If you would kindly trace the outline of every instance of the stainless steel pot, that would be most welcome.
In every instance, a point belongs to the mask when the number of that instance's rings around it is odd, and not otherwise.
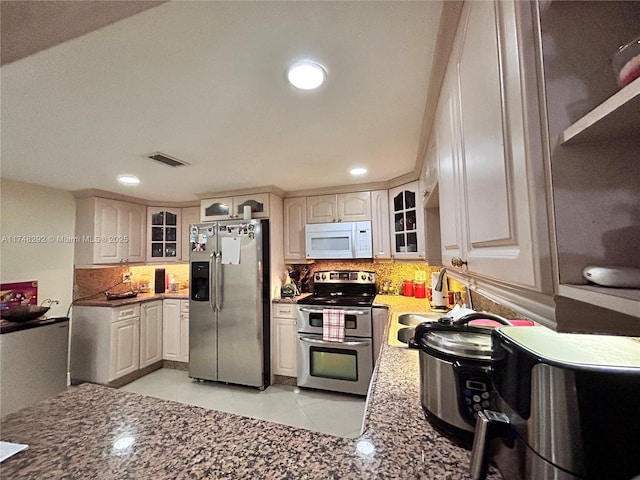
[[[508,321],[494,315],[473,313],[454,321],[444,318],[436,322],[426,322],[417,326],[410,347],[419,349],[421,403],[426,417],[435,428],[465,448],[470,449],[473,441],[477,412],[490,407],[492,388],[490,371],[491,363],[491,328],[471,326],[467,322],[477,319],[490,319],[509,325]]]

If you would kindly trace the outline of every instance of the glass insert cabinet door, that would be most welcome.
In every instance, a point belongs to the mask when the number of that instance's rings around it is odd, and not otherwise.
[[[422,198],[419,194],[419,182],[415,181],[390,189],[389,193],[390,227],[392,250],[392,256],[401,259],[423,259],[425,254],[424,211]]]
[[[179,248],[180,242],[180,230],[181,226],[180,209],[176,209],[159,207],[148,207],[148,242],[147,261],[177,261],[180,256]]]
[[[393,218],[393,226],[394,248],[396,253],[402,253],[417,252],[418,248],[417,211],[416,192],[409,190],[402,190],[392,198]]]

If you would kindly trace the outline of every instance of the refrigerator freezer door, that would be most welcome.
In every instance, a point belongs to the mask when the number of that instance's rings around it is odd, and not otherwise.
[[[190,314],[189,325],[189,377],[214,381],[218,380],[217,321],[213,283],[215,279],[215,268],[216,234],[207,237],[206,244],[198,245],[198,251],[190,251],[190,293],[189,310]],[[217,224],[209,224],[198,226],[204,231],[214,232]]]
[[[263,345],[262,284],[262,234],[260,221],[252,221],[252,231],[239,233],[235,230],[220,233],[219,245],[223,245],[220,238],[236,236],[241,241],[239,263],[221,265],[221,284],[219,289],[221,309],[218,313],[218,381],[259,387],[263,386]]]

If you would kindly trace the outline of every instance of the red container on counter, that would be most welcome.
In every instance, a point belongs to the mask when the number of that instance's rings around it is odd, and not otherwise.
[[[404,280],[403,287],[403,295],[405,296],[409,296],[413,297],[414,295],[414,284],[413,280]]]
[[[414,296],[417,298],[426,298],[426,289],[425,282],[415,282],[414,287]]]

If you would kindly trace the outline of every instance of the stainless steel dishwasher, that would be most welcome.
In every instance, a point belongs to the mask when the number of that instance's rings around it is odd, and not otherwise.
[[[69,318],[59,317],[31,321],[19,324],[3,321],[0,337],[0,377],[2,381],[0,387],[0,418],[25,407],[65,391],[67,384],[67,370],[69,327]]]

